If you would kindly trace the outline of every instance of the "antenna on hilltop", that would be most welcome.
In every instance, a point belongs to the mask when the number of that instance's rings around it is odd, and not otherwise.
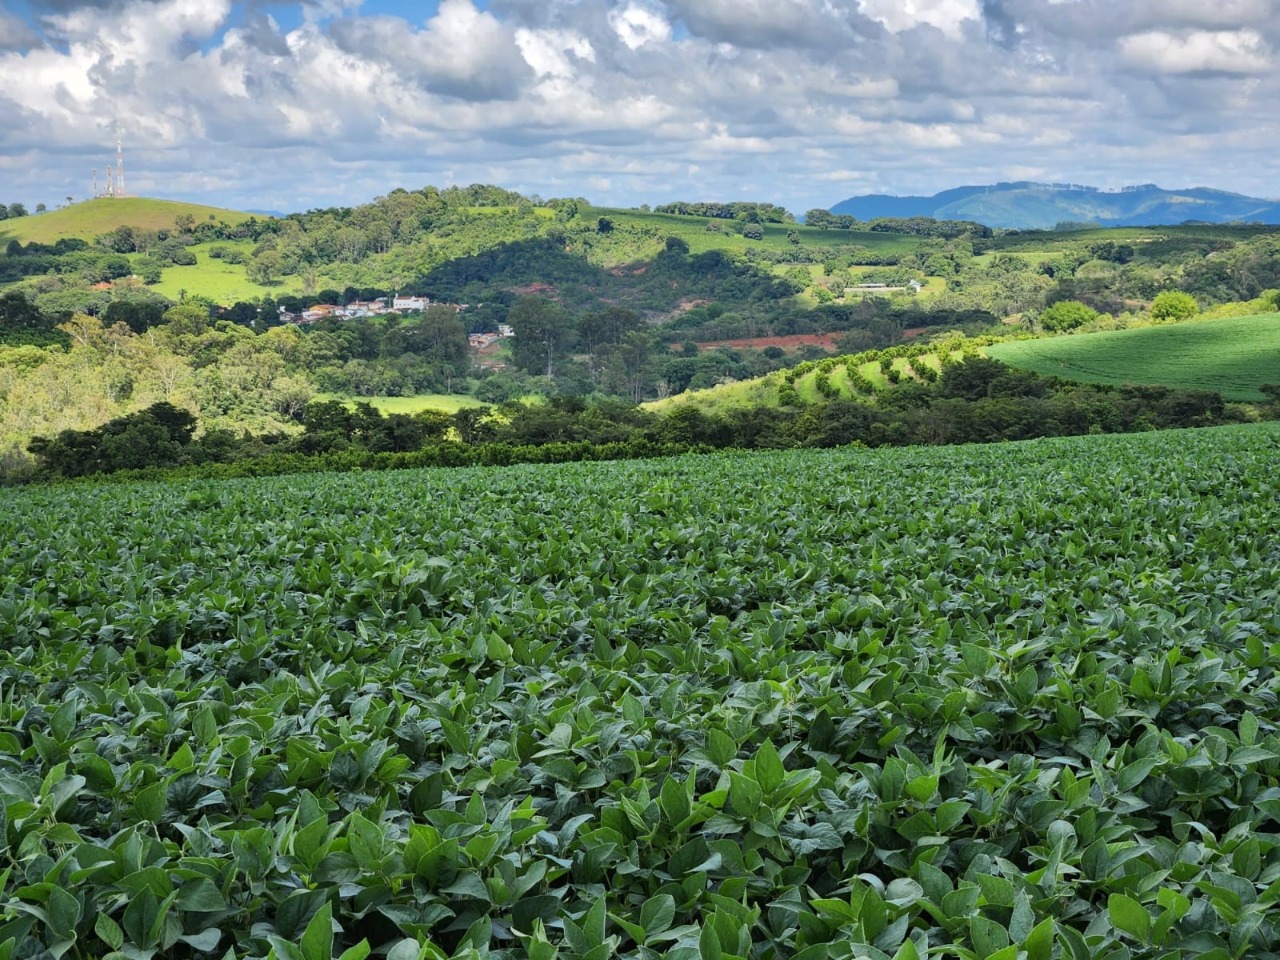
[[[98,184],[97,170],[96,166],[93,170],[93,182],[92,197],[95,198],[99,197]]]
[[[122,142],[117,129],[117,161],[116,165],[117,177],[117,196],[122,197],[126,196],[125,189]]]

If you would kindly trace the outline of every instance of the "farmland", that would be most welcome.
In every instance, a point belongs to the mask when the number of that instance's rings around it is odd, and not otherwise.
[[[1042,374],[1095,383],[1120,384],[1152,384],[1220,392],[1227,400],[1261,400],[1260,385],[1280,382],[1280,313],[1259,315],[1001,344],[988,349],[989,355],[1009,364]]]
[[[657,958],[1020,958],[1275,956],[1280,868],[1280,743],[1276,694],[1280,597],[1280,428],[1263,426],[961,448],[737,454],[630,463],[286,478],[239,482],[0,490],[0,953],[74,955],[363,958],[371,947],[393,957]]]

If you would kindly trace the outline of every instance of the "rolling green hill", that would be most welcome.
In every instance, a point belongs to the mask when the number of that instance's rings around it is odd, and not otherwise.
[[[1280,382],[1280,312],[1250,316],[999,344],[986,350],[991,357],[1020,368],[1067,379],[1106,384],[1146,384],[1215,391],[1227,399],[1247,401],[1261,399],[1260,384]]]
[[[233,226],[250,218],[249,214],[215,207],[172,201],[137,197],[117,198],[102,198],[80,202],[60,209],[26,217],[0,221],[0,244],[16,239],[23,243],[35,242],[51,244],[62,238],[77,238],[89,240],[122,226],[152,230],[171,228],[177,217],[188,213],[197,221],[218,220]]]

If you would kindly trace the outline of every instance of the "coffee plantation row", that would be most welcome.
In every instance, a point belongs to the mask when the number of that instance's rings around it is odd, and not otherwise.
[[[1280,427],[1257,426],[980,447],[717,455],[640,462],[0,491],[0,960],[42,957],[478,958],[696,960],[1223,958],[1280,956]]]

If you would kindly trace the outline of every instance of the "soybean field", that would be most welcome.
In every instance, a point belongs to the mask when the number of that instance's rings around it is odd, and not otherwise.
[[[1280,426],[1257,426],[975,447],[733,454],[637,462],[0,491],[0,958],[153,958],[657,960],[1248,958],[1280,956]]]
[[[1280,314],[1274,313],[1012,342],[989,347],[987,354],[1008,364],[1042,374],[1091,383],[1157,385],[1217,392],[1229,400],[1253,401],[1262,399],[1261,385],[1280,382]]]

